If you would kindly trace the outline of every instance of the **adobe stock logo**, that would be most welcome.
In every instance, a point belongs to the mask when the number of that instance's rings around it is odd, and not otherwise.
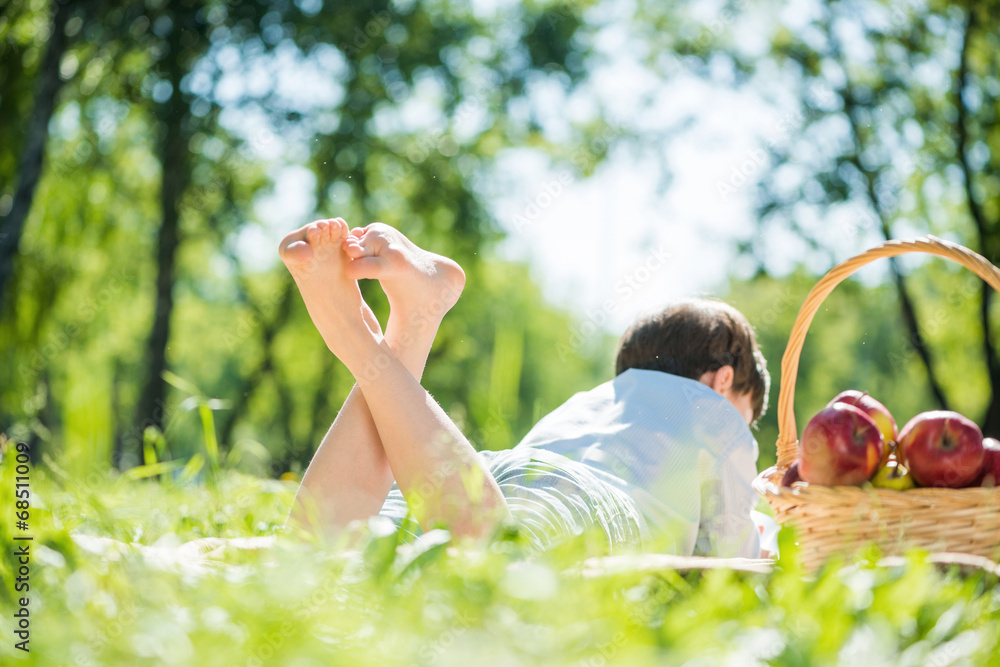
[[[673,251],[663,245],[650,251],[644,260],[632,270],[623,275],[613,286],[617,297],[607,299],[597,308],[588,311],[584,320],[572,329],[566,342],[561,342],[556,346],[560,360],[566,361],[569,356],[579,351],[590,337],[599,331],[600,327],[607,323],[618,307],[629,300],[642,289],[655,273],[665,267],[673,256]]]

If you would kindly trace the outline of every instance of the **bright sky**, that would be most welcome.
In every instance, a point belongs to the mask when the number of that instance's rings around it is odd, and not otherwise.
[[[700,82],[686,80],[663,91],[666,97],[685,101],[664,113],[665,126],[689,112],[697,114],[697,123],[663,150],[674,179],[666,192],[661,192],[662,167],[650,156],[637,158],[627,146],[616,152],[588,179],[566,183],[568,171],[547,169],[543,161],[514,156],[503,166],[518,175],[519,187],[508,191],[510,196],[493,202],[493,209],[509,235],[500,250],[504,256],[529,260],[542,287],[553,302],[574,306],[598,319],[609,300],[615,305],[608,322],[610,330],[621,330],[640,312],[657,307],[667,300],[716,290],[730,271],[740,271],[734,263],[734,240],[752,235],[751,200],[754,185],[748,183],[724,199],[718,188],[756,147],[754,136],[770,122],[765,106],[733,92],[712,90]],[[630,79],[618,78],[618,86],[627,85]],[[632,94],[622,94],[623,99],[636,99]]]

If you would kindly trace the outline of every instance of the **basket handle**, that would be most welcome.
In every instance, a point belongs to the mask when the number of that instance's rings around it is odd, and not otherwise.
[[[784,469],[790,466],[797,458],[799,444],[794,409],[794,397],[800,354],[810,325],[814,316],[825,299],[837,285],[860,268],[877,259],[913,252],[923,252],[940,256],[958,262],[975,273],[1000,293],[1000,270],[982,256],[960,245],[931,236],[927,236],[905,241],[889,241],[841,263],[826,273],[812,289],[801,307],[791,331],[781,365],[781,385],[778,402],[778,416],[779,434],[777,442],[777,468]]]

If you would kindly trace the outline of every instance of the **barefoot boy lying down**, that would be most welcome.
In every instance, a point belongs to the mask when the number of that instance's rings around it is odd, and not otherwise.
[[[757,499],[750,485],[756,471],[757,445],[748,427],[765,409],[769,378],[751,326],[737,310],[716,301],[689,301],[634,323],[620,340],[615,379],[572,398],[537,424],[519,445],[508,451],[478,453],[420,383],[420,378],[440,322],[459,297],[466,277],[455,261],[420,249],[396,229],[379,222],[351,230],[340,218],[316,221],[286,236],[279,253],[296,282],[312,319],[330,350],[349,368],[357,382],[309,465],[296,498],[293,518],[322,531],[332,531],[381,513],[400,524],[410,512],[424,529],[443,523],[457,536],[481,537],[490,534],[502,519],[513,516],[539,548],[585,530],[600,530],[611,548],[634,545],[685,555],[759,556],[757,533],[749,517]],[[391,312],[384,332],[359,292],[357,279],[378,279],[388,298]]]

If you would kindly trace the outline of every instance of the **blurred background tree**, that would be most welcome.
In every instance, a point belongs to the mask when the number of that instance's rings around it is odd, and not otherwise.
[[[223,456],[261,473],[296,471],[305,464],[352,382],[346,371],[326,352],[284,270],[273,262],[280,231],[325,215],[395,224],[421,244],[457,258],[470,275],[465,297],[445,321],[426,376],[426,385],[480,447],[512,446],[537,418],[575,392],[609,378],[614,335],[595,318],[551,302],[536,285],[537,271],[496,251],[505,233],[489,200],[506,196],[496,167],[513,148],[544,157],[586,179],[624,145],[653,154],[664,192],[671,188],[670,146],[685,122],[667,131],[610,115],[598,89],[589,119],[549,131],[552,102],[594,84],[604,42],[626,44],[641,58],[642,74],[667,90],[689,75],[772,104],[782,118],[739,181],[719,182],[719,195],[759,180],[750,232],[735,228],[724,240],[741,254],[728,282],[714,288],[755,321],[774,374],[798,306],[816,277],[840,259],[885,239],[933,232],[959,241],[997,261],[1000,245],[997,25],[995,5],[869,0],[799,4],[696,1],[684,3],[495,3],[487,7],[438,2],[215,1],[137,0],[116,3],[12,0],[0,16],[0,309],[0,428],[66,460],[127,468],[142,462],[162,429],[169,457],[184,458],[201,449],[203,423],[188,408],[211,396]],[[803,356],[797,400],[800,423],[843,387],[854,386],[876,393],[903,421],[920,410],[947,405],[979,419],[989,434],[1000,431],[1000,375],[991,297],[978,280],[941,262],[907,258],[861,275],[838,290],[815,322]],[[774,409],[761,423],[762,466],[773,460]],[[364,284],[365,296],[384,320],[387,304],[374,284]],[[180,391],[163,381],[168,370],[189,382]],[[305,185],[305,201],[290,201],[289,184]]]
[[[307,213],[335,212],[358,224],[376,219],[393,221],[418,242],[455,257],[467,268],[473,299],[466,299],[446,325],[434,354],[439,372],[427,375],[430,388],[487,446],[502,447],[564,395],[558,377],[575,386],[595,380],[596,363],[582,355],[556,363],[546,352],[569,326],[569,316],[545,304],[521,265],[482,261],[480,252],[500,236],[474,192],[478,164],[503,146],[543,143],[531,115],[506,113],[525,95],[525,79],[540,76],[571,88],[582,71],[572,65],[571,37],[583,27],[578,7],[566,5],[516,7],[483,21],[462,7],[315,2],[178,2],[153,0],[127,3],[14,2],[6,6],[0,28],[5,66],[0,91],[4,114],[3,171],[4,277],[1,422],[20,436],[87,461],[113,459],[121,468],[138,464],[146,428],[167,429],[174,456],[190,453],[198,424],[183,413],[183,392],[171,392],[162,375],[169,368],[206,394],[224,399],[219,417],[224,450],[242,440],[263,441],[276,473],[305,463],[351,382],[317,338],[284,270],[250,264],[236,247],[277,162],[307,166],[314,194]],[[300,69],[325,76],[325,89],[302,95]],[[372,284],[365,292],[383,318],[388,306]],[[423,107],[416,121],[403,115],[408,99]],[[311,218],[288,219],[289,230]],[[581,128],[577,142],[596,128]]]
[[[798,81],[801,122],[788,145],[775,151],[774,172],[762,184],[758,217],[765,235],[772,226],[788,226],[818,249],[824,246],[822,223],[804,210],[808,207],[851,216],[845,231],[859,235],[866,230],[886,240],[930,233],[952,238],[996,262],[1000,259],[1000,199],[997,194],[1000,159],[1000,126],[997,122],[1000,99],[1000,39],[994,3],[875,3],[851,1],[823,3],[807,33],[778,28],[772,41],[771,64],[787,69]],[[888,263],[904,338],[896,344],[885,371],[896,374],[901,385],[916,361],[920,371],[913,380],[929,394],[924,405],[964,411],[980,422],[988,435],[1000,435],[1000,370],[992,289],[953,264],[891,259]],[[786,165],[795,165],[798,176],[789,180]]]

